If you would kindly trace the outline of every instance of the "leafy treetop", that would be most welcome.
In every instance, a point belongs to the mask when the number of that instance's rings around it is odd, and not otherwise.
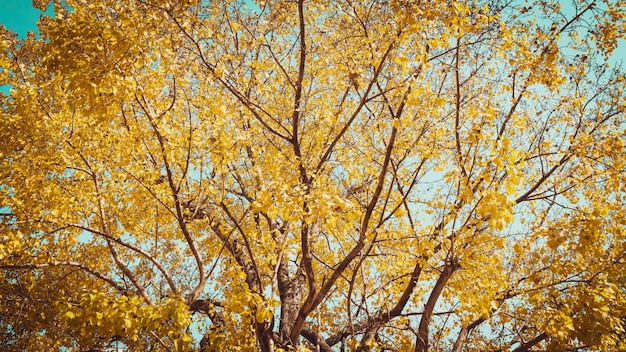
[[[37,7],[55,6],[55,18],[42,17],[38,25],[42,37],[21,39],[0,28],[0,84],[11,84],[10,97],[2,96],[0,143],[0,349],[8,351],[39,350],[102,350],[121,343],[130,350],[335,351],[433,351],[624,350],[626,224],[625,199],[626,175],[624,70],[607,62],[625,32],[623,1],[513,1],[293,0],[289,1],[39,0]]]

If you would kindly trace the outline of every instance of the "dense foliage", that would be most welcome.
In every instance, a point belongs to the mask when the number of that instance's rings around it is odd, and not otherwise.
[[[626,309],[626,198],[626,130],[623,68],[608,62],[626,30],[624,1],[535,1],[287,0],[281,1],[51,0],[34,2],[40,7],[55,6],[55,18],[42,17],[38,25],[41,35],[22,39],[0,27],[0,84],[11,84],[10,96],[2,96],[0,123],[0,347],[3,351],[94,350],[123,346],[130,350],[283,351],[294,349],[325,351],[434,351],[623,350]]]

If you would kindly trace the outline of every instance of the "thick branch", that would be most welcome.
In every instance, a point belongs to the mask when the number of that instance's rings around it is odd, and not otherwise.
[[[512,351],[513,352],[527,352],[528,350],[536,345],[548,337],[547,333],[542,333],[533,339],[519,346]]]
[[[460,39],[457,39],[456,53],[455,64],[455,83],[456,87],[455,98],[455,137],[457,156],[458,162],[463,176],[467,178],[467,173],[465,169],[462,151],[460,141],[460,137],[459,133],[460,123],[461,96],[460,89],[461,84],[460,82],[459,63]]]
[[[241,235],[244,241],[245,246],[247,250],[251,266],[252,266],[253,274],[255,286],[250,287],[258,291],[256,292],[261,292],[261,277],[259,273],[258,267],[255,260],[253,256],[253,252],[249,242],[248,237],[241,226],[239,221],[235,218],[229,210],[225,203],[222,202],[220,205],[228,217],[233,223],[235,227]]]
[[[226,326],[222,312],[216,310],[216,308],[222,307],[222,303],[214,299],[208,298],[206,299],[199,299],[192,303],[189,308],[193,312],[200,312],[206,314],[210,318],[214,325],[218,326],[219,328],[223,328]]]
[[[332,349],[320,335],[311,329],[303,328],[301,331],[301,336],[305,337],[311,344],[319,348],[318,351],[323,352],[332,352]]]
[[[214,220],[210,220],[214,223],[211,228],[222,242],[224,246],[242,268],[246,274],[246,282],[250,288],[260,287],[259,283],[256,280],[255,271],[252,265],[246,256],[244,255],[235,241],[231,241],[228,236],[223,233],[218,222]]]
[[[433,289],[425,306],[423,314],[419,326],[415,349],[416,352],[424,352],[428,351],[429,339],[429,325],[436,303],[448,280],[458,268],[458,264],[454,262],[449,262],[444,265],[443,270],[438,279]]]
[[[469,333],[472,330],[486,320],[483,318],[479,318],[468,325],[462,328],[457,339],[454,344],[453,348],[450,352],[461,352],[463,345],[465,342]]]

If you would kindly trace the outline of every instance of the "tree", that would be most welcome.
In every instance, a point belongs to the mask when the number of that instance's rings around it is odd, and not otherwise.
[[[3,96],[0,129],[1,282],[0,331],[3,350],[97,350],[119,345],[132,350],[277,351],[304,348],[317,351],[438,351],[623,350],[626,297],[624,274],[626,258],[624,71],[610,64],[611,54],[626,31],[624,2],[490,1],[284,1],[58,0],[39,2],[39,7],[54,6],[56,17],[42,17],[38,25],[41,35],[20,40],[5,29],[1,29],[1,82],[11,86],[10,97]]]

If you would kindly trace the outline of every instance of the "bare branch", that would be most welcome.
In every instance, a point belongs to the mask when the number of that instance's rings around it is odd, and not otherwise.
[[[106,282],[117,290],[121,292],[126,290],[120,286],[113,280],[107,277],[101,273],[95,270],[84,264],[72,261],[61,261],[55,260],[49,263],[35,264],[13,265],[0,265],[0,269],[13,270],[25,270],[40,269],[58,266],[70,266],[79,268],[85,271],[101,280]]]

